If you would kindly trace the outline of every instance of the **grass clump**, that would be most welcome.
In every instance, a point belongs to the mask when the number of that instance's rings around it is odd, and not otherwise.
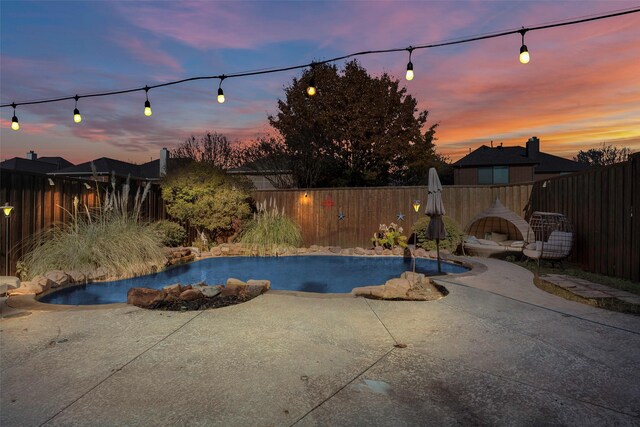
[[[22,262],[24,276],[29,279],[51,270],[78,271],[88,274],[100,267],[112,278],[126,277],[149,273],[153,267],[163,266],[165,262],[160,235],[153,227],[139,221],[141,206],[150,188],[149,183],[142,192],[140,187],[135,196],[133,206],[129,210],[129,179],[122,187],[121,191],[116,191],[114,178],[112,178],[111,191],[107,189],[103,199],[98,207],[91,210],[86,206],[80,206],[78,198],[74,198],[74,204],[71,222],[41,233],[32,240],[29,249]]]
[[[302,241],[302,236],[300,228],[295,222],[284,214],[284,209],[280,211],[272,198],[268,207],[266,199],[263,203],[257,203],[257,211],[247,225],[243,231],[239,241],[261,257],[270,254],[277,255],[279,250],[283,248],[289,248],[301,246]]]
[[[447,236],[444,240],[440,240],[440,249],[444,249],[448,250],[452,253],[456,251],[458,247],[462,242],[463,234],[463,230],[457,222],[451,218],[443,215],[443,219]],[[416,243],[416,247],[422,248],[426,250],[436,250],[436,240],[428,240],[426,237],[426,233],[430,220],[430,216],[423,216],[415,222],[412,228],[413,233],[415,233]]]

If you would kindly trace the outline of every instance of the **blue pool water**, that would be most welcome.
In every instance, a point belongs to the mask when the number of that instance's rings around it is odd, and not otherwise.
[[[397,257],[309,256],[289,256],[285,257],[216,257],[178,266],[153,274],[116,281],[78,286],[63,289],[42,297],[39,301],[47,303],[79,305],[102,304],[126,302],[128,290],[133,287],[145,287],[158,289],[175,283],[190,284],[204,281],[207,285],[224,284],[228,278],[232,277],[245,281],[251,279],[262,279],[271,280],[271,289],[326,293],[348,293],[355,287],[382,284],[392,278],[399,277],[403,271],[412,271],[412,259]],[[416,259],[416,272],[432,275],[438,274],[436,260]],[[448,273],[461,273],[469,270],[463,266],[442,262],[442,271]]]

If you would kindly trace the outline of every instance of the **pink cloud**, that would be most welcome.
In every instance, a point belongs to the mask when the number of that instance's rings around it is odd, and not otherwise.
[[[139,39],[133,37],[121,35],[118,35],[113,38],[118,44],[126,49],[131,53],[133,57],[148,65],[165,67],[178,75],[184,74],[184,69],[177,59],[164,52],[156,45],[150,42],[144,43]],[[162,74],[156,77],[161,77],[157,80],[165,80],[176,79],[175,75]]]

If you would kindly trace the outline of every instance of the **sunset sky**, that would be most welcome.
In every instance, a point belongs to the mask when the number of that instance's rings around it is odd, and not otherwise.
[[[223,74],[308,63],[363,50],[401,48],[639,7],[640,1],[543,1],[289,2],[161,2],[99,1],[37,2],[1,0],[0,5],[0,100],[7,103],[139,87],[188,77]],[[640,13],[605,20],[527,33],[526,42],[532,57],[527,66],[519,63],[520,35],[515,35],[455,46],[414,51],[415,80],[404,81],[407,52],[360,57],[359,61],[373,76],[386,72],[396,77],[419,102],[420,108],[430,110],[428,125],[438,121],[437,150],[455,160],[489,141],[520,146],[533,134],[540,138],[542,151],[570,158],[580,151],[606,143],[640,150]],[[191,135],[215,130],[240,143],[271,133],[266,116],[275,113],[277,99],[284,96],[283,89],[300,71],[224,80],[225,104],[216,103],[217,80],[199,81],[149,91],[154,116],[146,118],[142,113],[145,98],[142,92],[108,97],[81,99],[78,105],[84,119],[79,125],[72,122],[73,101],[17,107],[21,129],[17,133],[9,128],[13,109],[2,108],[0,119],[0,159],[5,160],[33,150],[40,156],[62,156],[75,164],[104,156],[140,163],[157,157],[162,147],[172,148]]]

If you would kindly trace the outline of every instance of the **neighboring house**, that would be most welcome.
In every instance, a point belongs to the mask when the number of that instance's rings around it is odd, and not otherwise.
[[[129,177],[133,180],[152,181],[157,181],[166,174],[169,157],[167,148],[163,148],[160,153],[160,158],[140,165],[104,157],[87,162],[48,173],[51,176],[65,176],[86,179],[94,179],[94,177],[101,181],[108,181],[113,172],[117,178],[125,178]]]
[[[293,177],[291,171],[281,166],[283,162],[271,161],[262,162],[258,161],[235,168],[227,170],[228,174],[245,176],[251,180],[257,190],[273,189],[278,188],[293,188]]]
[[[0,164],[0,168],[2,169],[26,172],[40,174],[46,174],[73,166],[73,164],[61,157],[46,157],[38,158],[36,153],[34,151],[30,151],[25,158],[16,157],[2,162]]]
[[[535,135],[526,142],[526,146],[505,147],[501,145],[495,147],[483,145],[470,153],[453,164],[455,185],[479,185],[508,184],[529,182],[547,179],[556,176],[580,171],[589,167],[579,162],[540,152],[540,141]]]

